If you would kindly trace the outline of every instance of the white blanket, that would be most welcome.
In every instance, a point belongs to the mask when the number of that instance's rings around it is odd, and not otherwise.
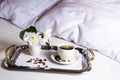
[[[40,32],[43,32],[48,29],[51,28],[53,29],[53,36],[56,36],[65,39],[69,41],[73,41],[78,44],[90,48],[95,49],[99,51],[103,54],[116,60],[120,61],[120,40],[119,36],[120,32],[120,9],[119,11],[120,5],[120,0],[95,0],[97,1],[93,0],[91,1],[89,0],[64,0],[51,10],[47,13],[39,20],[35,23],[35,25]]]

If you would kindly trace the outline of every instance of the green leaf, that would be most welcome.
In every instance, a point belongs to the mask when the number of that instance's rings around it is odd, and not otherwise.
[[[37,33],[37,31],[35,27],[34,26],[30,26],[30,27],[20,32],[19,37],[23,40],[24,33],[27,32],[33,32]]]
[[[23,35],[24,37],[25,30],[24,30],[20,32],[19,36],[23,41]]]
[[[48,42],[46,42],[46,45],[47,49],[51,49],[50,43]]]
[[[37,33],[37,31],[35,27],[34,26],[30,26],[29,28],[24,31],[30,32],[34,32]]]

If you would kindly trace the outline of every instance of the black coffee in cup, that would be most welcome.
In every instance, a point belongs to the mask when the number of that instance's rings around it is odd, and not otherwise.
[[[74,46],[72,45],[61,45],[59,48],[63,49],[68,50],[74,49]]]

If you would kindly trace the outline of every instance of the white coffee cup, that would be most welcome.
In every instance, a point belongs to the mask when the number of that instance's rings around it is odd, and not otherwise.
[[[77,50],[75,50],[75,46],[72,44],[61,44],[59,45],[58,46],[58,51],[57,49],[58,53],[59,57],[60,55],[61,60],[66,61],[74,61],[75,59],[75,54],[80,52]]]

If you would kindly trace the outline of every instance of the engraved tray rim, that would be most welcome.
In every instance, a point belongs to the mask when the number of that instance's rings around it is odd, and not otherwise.
[[[20,50],[24,50],[29,47],[27,46],[29,45],[22,45],[18,46],[14,45],[9,46],[5,51],[5,55],[6,57],[5,60],[3,61],[3,65],[6,69],[13,70],[27,70],[25,71],[29,70],[40,71],[42,70],[47,71],[52,71],[65,72],[80,73],[84,72],[89,71],[92,69],[91,64],[91,62],[94,58],[95,57],[93,51],[87,48],[85,49],[80,48],[82,47],[78,47],[74,48],[77,49],[80,53],[81,50],[85,50],[86,52],[86,53],[85,55],[82,51],[82,55],[86,58],[87,62],[87,67],[83,68],[79,70],[77,70],[71,69],[73,70],[65,69],[60,69],[56,68],[58,69],[52,68],[49,69],[45,68],[35,68],[37,69],[23,66],[17,66],[11,61],[11,57],[14,55],[15,51],[19,48]],[[51,49],[56,50],[57,50],[57,46],[52,45],[51,48]],[[45,45],[42,45],[41,48],[43,49],[50,50],[48,49],[47,48]],[[90,52],[92,56],[91,59],[89,55],[90,55]],[[16,56],[18,56],[17,54]]]

